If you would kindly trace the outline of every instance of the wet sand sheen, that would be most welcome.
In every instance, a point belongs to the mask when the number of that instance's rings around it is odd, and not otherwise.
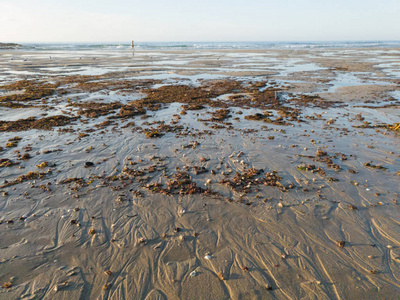
[[[41,69],[42,74],[34,73],[48,61],[32,56],[26,65],[7,62],[4,52],[0,62],[12,70],[0,88],[4,115],[0,125],[1,166],[0,247],[1,299],[246,299],[391,299],[400,294],[399,188],[399,136],[389,125],[399,122],[399,79],[386,74],[375,79],[383,70],[368,61],[374,54],[352,52],[343,58],[332,49],[333,57],[322,57],[323,51],[183,51],[159,53],[139,53],[133,58],[126,56],[110,58],[82,59],[82,64],[71,58],[52,60],[51,67],[68,72],[67,59],[77,67],[101,68],[115,73],[86,76],[68,76],[62,71]],[[335,79],[347,71],[368,84],[348,85]],[[42,95],[44,87],[52,89],[50,94]],[[33,79],[34,85],[25,82],[20,79]],[[119,72],[113,72],[123,65],[127,68]],[[12,117],[14,111],[23,122]],[[333,89],[335,82],[342,88]]]

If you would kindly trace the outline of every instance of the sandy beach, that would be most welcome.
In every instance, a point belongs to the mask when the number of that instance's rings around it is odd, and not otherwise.
[[[0,285],[0,299],[370,299],[398,299],[400,294],[400,130],[396,127],[400,120],[400,49],[394,48],[347,49],[193,50],[118,52],[85,52],[37,51],[26,49],[0,50]]]

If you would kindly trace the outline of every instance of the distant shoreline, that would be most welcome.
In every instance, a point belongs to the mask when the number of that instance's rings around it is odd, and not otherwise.
[[[17,48],[22,47],[22,45],[15,43],[0,43],[0,49],[13,49]]]

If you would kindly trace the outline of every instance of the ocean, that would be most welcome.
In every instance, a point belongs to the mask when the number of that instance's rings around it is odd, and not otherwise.
[[[301,42],[143,42],[137,41],[135,44],[135,50],[145,50],[149,51],[156,50],[216,50],[221,49],[225,50],[234,49],[314,49],[312,48],[320,49],[341,48],[345,49],[352,48],[393,48],[400,47],[400,41],[335,41],[323,42],[319,41]],[[131,48],[131,41],[126,42],[106,43],[22,43],[23,48],[34,49],[38,51],[63,51],[67,50],[76,51],[105,50],[119,50],[123,51]]]

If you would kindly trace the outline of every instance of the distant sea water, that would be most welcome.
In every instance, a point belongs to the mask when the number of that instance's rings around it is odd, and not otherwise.
[[[134,49],[139,50],[155,51],[160,50],[215,50],[260,49],[318,49],[341,48],[345,49],[352,48],[395,48],[400,47],[400,41],[361,41],[311,42],[225,42],[144,42],[136,41]],[[33,49],[37,51],[72,51],[109,50],[127,50],[131,48],[130,41],[118,43],[22,43],[23,48]]]

